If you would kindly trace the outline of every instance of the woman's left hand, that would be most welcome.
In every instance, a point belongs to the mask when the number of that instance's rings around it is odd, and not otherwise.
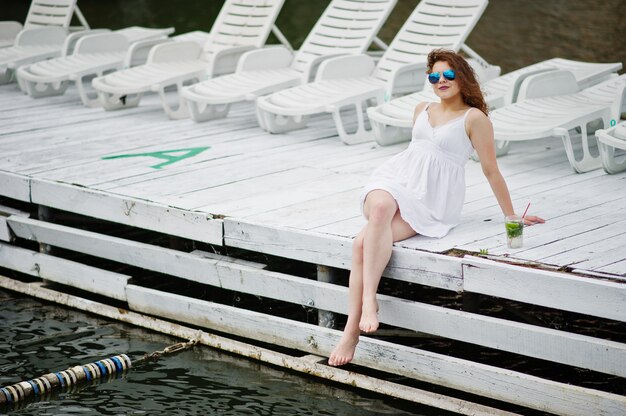
[[[529,226],[536,224],[546,223],[545,222],[545,220],[537,216],[534,216],[528,215],[523,218],[524,222],[524,225]]]

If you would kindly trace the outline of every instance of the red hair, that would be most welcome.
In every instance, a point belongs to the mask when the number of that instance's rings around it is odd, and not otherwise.
[[[433,69],[434,64],[441,61],[446,62],[454,69],[458,76],[455,80],[459,83],[462,100],[467,105],[478,109],[488,116],[488,107],[486,103],[474,70],[469,64],[466,59],[454,51],[445,49],[434,49],[429,53],[427,61],[427,73],[431,73]]]

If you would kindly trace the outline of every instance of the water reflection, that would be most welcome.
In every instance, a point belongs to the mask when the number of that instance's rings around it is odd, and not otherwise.
[[[136,367],[121,377],[67,391],[61,391],[21,409],[13,409],[12,414],[29,415],[52,414],[59,415],[78,414],[87,415],[106,414],[125,415],[152,414],[185,415],[201,414],[208,415],[378,415],[441,414],[441,412],[430,413],[416,405],[405,411],[393,405],[393,401],[369,397],[321,383],[254,362],[229,355],[204,347],[203,346]],[[31,379],[50,372],[124,353],[136,359],[180,340],[115,322],[110,322],[79,312],[0,291],[0,387]]]

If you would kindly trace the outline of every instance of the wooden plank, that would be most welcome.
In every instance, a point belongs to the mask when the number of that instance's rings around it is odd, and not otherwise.
[[[20,175],[2,170],[0,170],[0,191],[0,195],[6,197],[26,202],[30,202],[30,178]]]
[[[526,151],[521,154],[515,154],[511,152],[504,158],[500,158],[499,162],[509,189],[514,196],[519,195],[526,198],[530,195],[540,192],[548,188],[555,189],[568,186],[604,174],[600,171],[593,171],[582,174],[575,174],[571,169],[564,152],[558,154],[548,151],[537,154],[530,154]],[[467,180],[467,187],[466,204],[468,209],[478,209],[486,202],[493,200],[493,192],[480,169],[480,165],[469,165]]]
[[[359,214],[358,210],[359,198],[361,188],[359,188],[318,197],[314,199],[303,202],[282,207],[273,210],[248,217],[247,221],[265,225],[265,226],[272,225],[308,230],[320,227],[354,217]]]
[[[13,232],[19,237],[118,262],[179,277],[186,276],[192,280],[207,284],[220,285],[220,280],[215,268],[220,261],[230,261],[221,259],[216,259],[209,255],[202,255],[197,252],[188,253],[124,239],[31,219],[11,217],[8,221]],[[194,270],[193,274],[188,270]]]
[[[379,319],[384,323],[422,333],[448,338],[563,364],[575,366],[622,377],[626,376],[626,344],[619,343],[505,320],[415,302],[405,301],[379,294],[377,298],[380,306]],[[320,308],[333,310],[331,305],[315,305]]]
[[[618,262],[606,265],[596,269],[595,271],[606,273],[611,273],[617,275],[626,276],[626,260],[623,260]]]
[[[544,190],[527,196],[519,195],[513,195],[514,204],[522,211],[526,204],[522,201],[531,201],[533,205],[533,210],[540,213],[545,217],[549,219],[571,212],[578,211],[620,198],[623,196],[612,192],[617,183],[612,180],[607,180],[602,177],[596,177],[582,182],[578,182],[562,187],[548,187]],[[471,212],[464,207],[463,215],[467,218],[485,218],[491,216],[497,220],[501,219],[501,212],[497,206],[490,203],[488,207],[480,207]],[[467,226],[469,233],[475,233],[476,229]],[[580,193],[588,194],[589,198],[580,198]],[[474,228],[476,228],[476,222],[474,222]],[[576,192],[571,191],[576,188]]]
[[[298,183],[275,189],[270,193],[259,194],[248,196],[242,195],[236,200],[214,203],[197,209],[240,218],[249,217],[291,205],[313,200],[322,197],[359,188],[362,183],[361,176],[342,174],[331,174],[326,177],[311,180],[307,182]]]
[[[332,267],[350,269],[352,240],[347,238],[276,227],[267,227],[242,220],[225,218],[224,222],[225,238],[226,245]],[[460,292],[462,286],[461,277],[461,259],[452,257],[394,247],[392,257],[383,275],[397,279]]]
[[[0,205],[0,241],[11,242],[13,237],[8,225],[7,219],[13,215],[27,218],[31,215],[27,212],[21,211],[13,208]]]
[[[623,198],[587,208],[584,212],[584,218],[581,218],[581,212],[573,212],[565,214],[561,216],[549,219],[546,223],[537,228],[525,228],[524,239],[524,248],[515,252],[518,255],[526,250],[553,244],[559,244],[562,240],[606,226],[614,222],[616,218],[614,218],[615,212],[626,203],[626,196]],[[501,242],[498,246],[488,247],[489,253],[497,255],[506,253],[509,251],[503,246],[505,242],[505,236],[503,232]]]
[[[126,301],[126,285],[131,276],[115,273],[68,260],[2,243],[0,243],[0,267],[6,268],[54,282],[74,287],[83,290],[122,301]]]
[[[580,268],[593,269],[600,266],[626,259],[626,221],[614,222],[586,233],[587,240],[574,249],[566,250],[557,254],[542,258],[542,261],[548,263],[575,265]]]
[[[565,265],[573,263],[576,259],[585,260],[590,257],[584,251],[594,247],[599,247],[606,240],[612,237],[621,235],[625,232],[620,228],[626,226],[626,219],[619,221],[614,221],[610,224],[594,228],[585,232],[567,237],[549,244],[538,247],[531,247],[524,251],[524,258],[539,260],[543,263],[561,265]],[[580,255],[577,257],[568,253],[572,250],[578,250]]]
[[[322,234],[327,234],[352,238],[356,236],[361,229],[366,225],[366,219],[361,215],[355,215],[353,217],[333,222],[323,226],[312,228],[308,231],[314,232]]]
[[[224,179],[225,183],[210,187],[198,189],[179,196],[180,199],[189,200],[193,199],[194,206],[211,206],[215,204],[228,202],[242,198],[249,198],[256,195],[265,194],[271,194],[275,188],[284,188],[295,184],[329,176],[332,173],[326,170],[310,167],[290,167],[280,166],[278,171],[270,172],[266,174],[257,171],[256,175],[250,177],[237,180],[230,175],[224,175]],[[207,186],[207,184],[203,184],[200,186]]]
[[[125,130],[122,125],[119,132],[113,131],[107,134],[93,137],[87,140],[75,135],[62,143],[58,143],[44,153],[44,149],[35,149],[30,156],[27,150],[12,158],[14,162],[10,164],[3,162],[6,166],[24,165],[19,172],[48,179],[92,185],[114,179],[124,178],[161,171],[168,173],[175,167],[194,165],[215,157],[214,150],[210,149],[191,158],[182,160],[164,169],[155,169],[150,167],[165,161],[151,157],[103,160],[104,156],[142,153],[199,147],[210,147],[212,143],[217,141],[215,133],[210,137],[214,140],[207,140],[202,132],[164,126],[156,131],[153,127],[144,128],[142,132],[129,132],[132,126]],[[236,137],[238,132],[234,131],[230,134]]]
[[[520,373],[480,364],[465,360],[369,338],[362,337],[353,362],[359,365],[500,400],[547,412],[572,415],[606,415],[619,414],[626,405],[626,397],[546,380]],[[341,332],[329,329],[228,306],[171,294],[129,284],[127,291],[130,306],[133,310],[199,326],[268,343],[295,349],[318,355],[328,355],[339,339]]]
[[[213,158],[206,163],[194,165],[189,170],[169,169],[165,172],[156,172],[108,184],[103,184],[101,188],[116,192],[133,193],[141,192],[153,195],[178,195],[203,190],[205,194],[211,195],[211,188],[222,185],[284,171],[298,167],[315,166],[314,160],[325,156],[331,148],[333,152],[342,153],[347,152],[346,147],[335,149],[334,139],[321,139],[317,136],[303,136],[299,138],[282,135],[259,136],[255,129],[253,137],[224,145],[214,145],[210,151]],[[195,204],[185,204],[184,207],[199,209],[203,206],[201,199]],[[245,191],[241,190],[240,195],[246,196]],[[243,154],[241,148],[247,149]],[[195,197],[190,200],[195,203]],[[327,174],[334,174],[331,170]]]
[[[247,260],[236,258],[226,256],[200,250],[194,250],[189,254],[199,257],[199,258],[210,259],[217,261],[221,263],[231,263],[245,266],[254,268],[263,269],[267,267],[267,265],[262,263]]]
[[[492,261],[475,257],[466,256],[463,260],[464,291],[484,294],[544,306],[626,322],[626,284],[556,272],[544,271],[533,268],[520,267]]]
[[[153,131],[154,127],[145,129],[142,136],[140,131],[130,136],[134,140],[128,140],[128,132],[124,132],[114,139],[104,136],[100,140],[81,145],[83,150],[80,155],[75,152],[63,151],[62,147],[54,149],[53,153],[40,162],[41,166],[29,167],[28,172],[33,172],[39,175],[45,173],[45,178],[80,183],[86,186],[93,186],[112,181],[124,180],[139,182],[160,176],[167,177],[186,170],[196,170],[214,161],[240,153],[240,146],[262,147],[255,135],[256,131],[250,126],[233,129],[227,134],[219,131],[201,131],[177,128],[169,125]],[[128,158],[105,160],[101,157],[113,155],[147,153],[170,150],[194,148],[195,147],[209,147],[205,151],[193,157],[179,161],[162,169],[155,169],[151,167],[165,161],[150,157]],[[76,138],[65,147],[77,147]],[[265,143],[266,147],[272,143]],[[120,185],[115,183],[111,187]]]
[[[204,213],[187,211],[121,195],[101,192],[71,185],[39,180],[34,180],[31,185],[32,202],[42,205],[136,227],[157,231],[172,235],[218,245],[222,245],[222,221],[213,219],[210,215]]]
[[[535,212],[540,214],[549,221],[553,218],[574,212],[578,212],[578,221],[585,220],[584,211],[603,204],[624,198],[622,194],[612,192],[616,185],[612,180],[603,182],[598,178],[593,178],[584,186],[580,183],[575,186],[575,192],[570,188],[546,190],[532,199]],[[489,208],[484,209],[472,214],[468,214],[464,211],[464,222],[453,230],[445,237],[439,240],[426,241],[418,247],[431,251],[439,251],[452,246],[471,251],[477,251],[482,248],[499,247],[499,250],[504,250],[502,254],[507,254],[512,251],[503,248],[503,236],[500,207],[494,205]],[[519,257],[528,260],[536,260],[538,259],[529,253]],[[529,233],[540,232],[541,227],[528,229]],[[581,192],[590,196],[582,199],[579,196]],[[490,222],[485,222],[488,218]],[[518,205],[524,205],[518,202]]]

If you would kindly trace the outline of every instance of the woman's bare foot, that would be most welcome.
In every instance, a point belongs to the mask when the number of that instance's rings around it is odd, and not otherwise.
[[[346,364],[352,361],[356,347],[359,341],[359,336],[358,332],[355,334],[351,334],[344,332],[339,342],[335,347],[331,353],[328,360],[329,365],[334,366],[341,366]]]
[[[377,313],[378,313],[378,303],[374,300],[372,301],[365,301],[363,302],[361,318],[359,323],[359,327],[363,332],[367,333],[371,333],[375,332],[378,328],[379,324]]]

